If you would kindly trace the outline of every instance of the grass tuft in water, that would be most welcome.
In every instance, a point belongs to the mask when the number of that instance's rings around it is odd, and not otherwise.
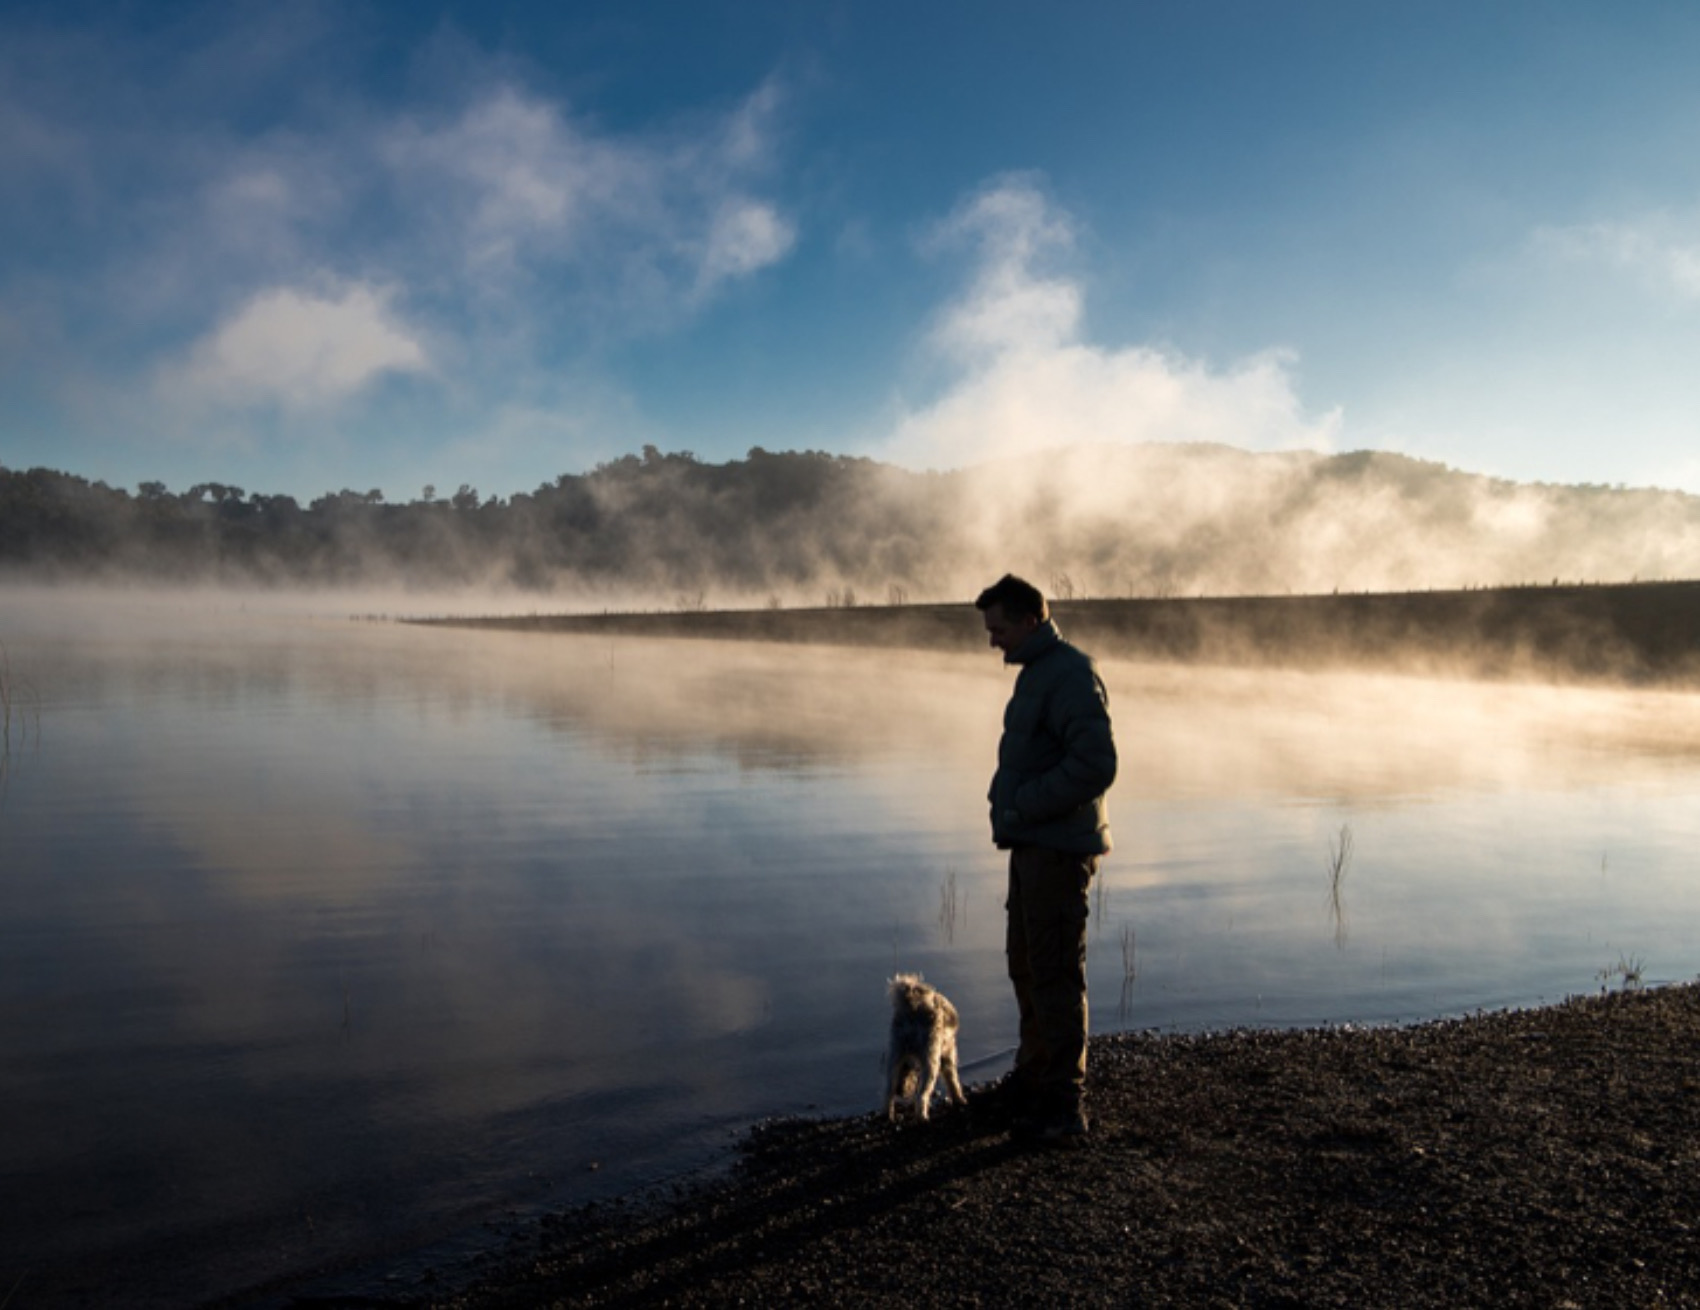
[[[10,771],[12,748],[15,736],[20,746],[40,741],[40,698],[31,685],[13,676],[6,647],[0,642],[0,786],[4,785]]]
[[[1330,911],[1334,927],[1334,937],[1337,948],[1343,948],[1347,937],[1347,924],[1343,896],[1343,884],[1353,856],[1354,840],[1350,825],[1343,824],[1337,836],[1330,839],[1326,869],[1328,874]]]
[[[1639,990],[1643,984],[1645,964],[1641,957],[1620,955],[1616,963],[1598,972],[1595,977],[1602,983],[1601,992],[1606,991],[1614,979],[1621,979],[1622,990]]]
[[[1131,1011],[1133,989],[1138,976],[1137,961],[1137,950],[1135,929],[1131,923],[1123,923],[1121,941],[1123,972],[1120,998],[1119,1015],[1125,1022]]]
[[[957,874],[953,867],[941,883],[938,922],[947,942],[953,943],[957,924],[966,920],[966,892],[959,889]]]

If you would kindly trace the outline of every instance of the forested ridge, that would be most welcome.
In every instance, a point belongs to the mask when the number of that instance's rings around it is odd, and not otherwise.
[[[50,469],[0,470],[0,572],[51,578],[92,577],[319,585],[401,580],[431,587],[491,582],[544,590],[566,583],[615,583],[634,586],[759,586],[806,582],[821,568],[859,577],[861,550],[871,528],[904,541],[924,536],[902,513],[903,485],[912,476],[868,460],[811,453],[773,455],[754,449],[745,460],[719,465],[647,448],[642,456],[628,456],[510,498],[482,497],[470,484],[440,498],[431,487],[409,503],[390,503],[381,490],[330,492],[302,506],[295,498],[209,482],[175,493],[159,483],[143,483],[135,493]],[[805,526],[820,548],[806,556],[777,544],[796,541]],[[817,530],[829,518],[834,531]]]
[[[819,603],[944,599],[1007,567],[1024,571],[1061,596],[1246,594],[1700,576],[1700,498],[1674,491],[1512,483],[1383,452],[1254,454],[1221,446],[1154,445],[1091,449],[945,472],[918,472],[856,456],[752,449],[745,458],[717,464],[651,447],[511,497],[483,496],[471,485],[394,504],[379,490],[330,492],[309,502],[209,481],[176,493],[157,481],[129,491],[62,471],[0,469],[0,577],[36,581],[137,581],[292,586],[503,587],[538,593],[596,591],[654,595],[679,606],[773,600]]]

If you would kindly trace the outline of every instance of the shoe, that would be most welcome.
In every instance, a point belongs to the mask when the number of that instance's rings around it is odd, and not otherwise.
[[[1083,1107],[1077,1107],[1046,1113],[1036,1113],[1017,1117],[1011,1125],[1011,1139],[1027,1143],[1054,1145],[1068,1145],[1081,1143],[1089,1136],[1090,1120]]]
[[[996,1082],[971,1089],[968,1094],[968,1108],[975,1116],[994,1121],[1012,1123],[1033,1113],[1035,1097],[1032,1089],[1025,1079],[1011,1073]]]

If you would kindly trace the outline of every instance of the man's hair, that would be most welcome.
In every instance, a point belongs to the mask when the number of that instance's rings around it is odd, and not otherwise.
[[[975,602],[977,609],[983,612],[995,605],[1001,607],[1006,617],[1016,619],[1031,616],[1042,622],[1050,618],[1047,603],[1039,588],[1012,574],[1006,574],[994,584],[982,591]]]

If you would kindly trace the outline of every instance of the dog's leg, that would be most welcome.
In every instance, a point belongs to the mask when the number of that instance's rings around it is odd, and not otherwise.
[[[899,1118],[899,1106],[909,1106],[913,1104],[911,1086],[919,1084],[921,1077],[920,1067],[913,1055],[905,1053],[901,1055],[894,1054],[891,1063],[891,1075],[887,1093],[887,1117],[894,1122]]]
[[[943,1054],[942,1069],[951,1098],[956,1105],[966,1104],[967,1099],[960,1082],[956,1050],[953,1042]]]
[[[921,1084],[917,1093],[917,1102],[919,1117],[923,1122],[928,1121],[930,1116],[930,1106],[939,1076],[939,1066],[937,1062],[930,1062],[924,1072],[924,1078],[919,1080]]]

